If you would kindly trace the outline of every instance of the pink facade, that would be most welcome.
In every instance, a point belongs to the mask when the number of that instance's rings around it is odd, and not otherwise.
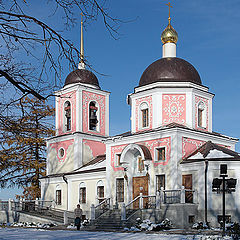
[[[196,150],[205,143],[207,142],[205,141],[194,139],[183,137],[182,140],[182,158],[186,157],[187,156]]]
[[[170,159],[171,149],[171,137],[167,137],[165,138],[156,139],[152,140],[143,142],[139,142],[139,144],[145,145],[150,150],[153,161],[154,166],[163,165],[167,165]],[[166,159],[161,161],[155,161],[155,149],[159,147],[165,147],[165,149]]]
[[[159,165],[167,165],[170,159],[171,151],[171,137],[167,137],[165,138],[155,139],[153,140],[141,142],[137,142],[136,144],[138,144],[146,146],[149,150],[151,154],[154,167],[158,166]],[[123,150],[127,145],[128,144],[123,144],[125,145],[122,145],[111,147],[111,165],[114,171],[124,170],[122,169],[124,168],[117,166],[116,165],[116,154],[121,154]],[[165,149],[166,159],[161,161],[155,161],[155,149],[159,147],[165,147]]]
[[[183,137],[182,140],[182,158],[185,158],[186,157],[192,153],[200,147],[205,143],[206,143],[206,141],[194,139],[189,138],[185,137]],[[232,147],[228,146],[219,144],[216,144],[222,147],[224,147],[229,149]]]
[[[91,149],[93,157],[97,157],[96,156],[105,154],[106,150],[106,145],[103,143],[98,141],[83,139],[83,144],[89,146],[90,150]]]
[[[58,131],[58,135],[66,134],[67,133],[71,133],[76,131],[76,91],[74,91],[61,95],[60,99],[59,97],[58,110],[58,125],[59,127]],[[71,130],[67,131],[65,131],[65,127],[64,125],[66,124],[64,120],[65,116],[64,115],[64,105],[66,101],[69,101],[71,105]]]
[[[186,123],[186,95],[184,94],[163,94],[162,97],[162,121],[163,125],[168,124],[173,122],[185,125]]]
[[[123,150],[127,145],[128,144],[124,144],[122,145],[111,147],[111,165],[114,171],[117,171],[122,170],[123,172],[124,168],[123,167],[115,166],[117,165],[116,162],[116,156],[117,154],[121,154]]]
[[[147,103],[149,111],[149,126],[145,128],[144,129],[144,130],[151,129],[152,129],[152,114],[153,110],[152,103],[152,96],[146,96],[148,97],[144,97],[137,99],[136,100],[135,114],[136,118],[136,132],[140,131],[142,129],[139,129],[139,125],[140,117],[141,112],[140,105],[145,102],[146,103]]]
[[[208,99],[198,96],[195,96],[195,128],[200,130],[204,130],[208,131],[209,129],[209,118],[208,120],[209,113],[208,115],[209,111],[209,103]],[[206,128],[202,128],[198,126],[198,106],[200,102],[203,102],[206,108],[206,112],[205,110],[206,116]]]
[[[105,135],[105,118],[106,108],[105,103],[106,105],[105,97],[106,96],[102,95],[86,91],[82,91],[82,101],[83,111],[82,115],[83,121],[83,132],[100,135]],[[93,131],[89,130],[89,105],[91,101],[95,101],[97,103],[98,107],[98,119],[99,131]]]
[[[70,145],[71,146],[74,142],[74,140],[73,139],[69,140],[61,141],[56,143],[52,143],[51,142],[50,147],[55,149],[57,153],[57,157],[60,162],[64,162],[66,158],[67,154],[67,151]],[[64,151],[64,156],[62,157],[60,156],[59,151],[62,148]]]

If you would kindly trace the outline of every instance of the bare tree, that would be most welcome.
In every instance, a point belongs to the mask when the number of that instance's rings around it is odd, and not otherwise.
[[[80,55],[78,48],[74,46],[72,42],[64,37],[64,32],[57,31],[48,24],[27,13],[31,12],[31,0],[2,0],[0,4],[0,45],[3,50],[0,56],[0,77],[13,85],[18,92],[17,96],[31,94],[40,99],[47,99],[46,89],[57,87],[61,84],[63,65],[67,63],[70,69],[75,69]],[[43,4],[50,4],[52,9],[49,13],[52,17],[61,15],[64,29],[71,29],[76,23],[76,19],[79,19],[80,13],[83,13],[86,24],[101,17],[107,29],[112,37],[116,38],[120,21],[116,18],[111,17],[108,13],[106,6],[106,1],[102,0],[45,0]],[[51,78],[48,76],[51,72]]]

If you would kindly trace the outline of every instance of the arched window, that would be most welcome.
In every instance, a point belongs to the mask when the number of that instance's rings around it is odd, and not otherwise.
[[[64,105],[64,109],[65,121],[65,129],[66,131],[70,131],[71,129],[71,105],[69,101],[66,101]]]
[[[97,197],[100,204],[104,199],[104,184],[102,180],[99,180],[97,183]]]
[[[140,128],[145,128],[149,126],[149,111],[148,104],[145,102],[141,104],[140,107]]]
[[[197,112],[198,116],[198,127],[205,128],[206,128],[206,108],[204,103],[202,102],[201,101],[198,105],[198,110],[197,108],[198,114]]]
[[[81,182],[79,186],[79,203],[85,204],[86,202],[86,186],[84,182]]]
[[[89,130],[97,131],[98,116],[97,115],[98,108],[95,102],[93,100],[91,103],[90,101],[89,108]]]
[[[61,205],[62,203],[62,193],[61,189],[59,185],[57,185],[56,188],[56,200],[55,198],[56,205]]]

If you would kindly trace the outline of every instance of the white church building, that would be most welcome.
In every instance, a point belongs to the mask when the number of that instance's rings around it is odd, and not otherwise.
[[[221,194],[212,191],[212,179],[219,177],[220,164],[227,164],[229,178],[237,179],[236,191],[226,195],[226,216],[233,221],[240,221],[240,155],[234,150],[238,139],[212,131],[212,107],[214,94],[210,92],[208,87],[204,85],[197,71],[192,64],[176,56],[176,47],[178,35],[171,24],[170,16],[169,22],[161,37],[163,45],[162,52],[162,58],[150,64],[143,73],[133,92],[126,97],[131,108],[131,131],[114,136],[109,136],[109,92],[102,89],[96,76],[90,71],[85,68],[82,49],[82,56],[79,68],[68,75],[63,88],[56,92],[56,136],[47,139],[47,176],[41,179],[41,200],[54,201],[56,208],[72,211],[79,202],[86,218],[91,218],[90,209],[92,204],[96,206],[103,201],[109,201],[110,208],[120,208],[124,204],[133,208],[149,209],[153,208],[173,211],[187,210],[183,213],[184,220],[190,223],[194,221],[216,221],[221,218],[222,213]],[[174,212],[168,216],[175,218]]]

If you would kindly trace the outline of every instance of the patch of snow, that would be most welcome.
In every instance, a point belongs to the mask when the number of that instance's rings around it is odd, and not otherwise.
[[[216,149],[212,150],[210,150],[209,155],[208,153],[207,158],[223,158],[234,157],[230,155]]]
[[[203,155],[199,152],[198,153],[190,157],[189,159],[203,159]]]
[[[197,234],[198,235],[190,235],[170,234],[172,235],[166,234],[146,234],[142,232],[139,233],[135,231],[140,231],[134,228],[135,233],[127,232],[92,232],[84,231],[54,230],[56,231],[34,229],[30,228],[29,229],[17,228],[0,228],[0,239],[3,240],[17,240],[15,239],[22,240],[30,239],[37,240],[69,240],[67,239],[75,240],[79,240],[79,239],[83,240],[87,239],[92,240],[117,240],[121,239],[136,240],[170,240],[168,239],[175,240],[194,240],[192,239],[199,240],[230,240],[230,237],[222,237],[219,235],[210,236]]]

